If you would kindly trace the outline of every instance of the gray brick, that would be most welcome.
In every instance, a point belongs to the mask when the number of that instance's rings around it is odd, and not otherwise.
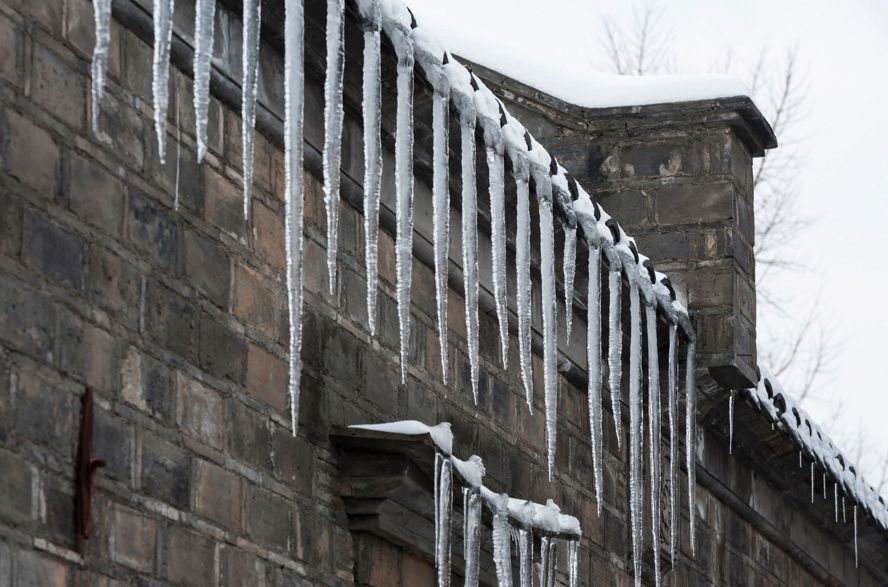
[[[137,328],[141,279],[138,271],[132,264],[113,252],[99,245],[94,245],[89,248],[90,264],[86,287],[93,302],[111,313],[117,323],[121,323],[130,329]]]
[[[15,570],[15,587],[66,587],[70,577],[69,569],[65,565],[35,550],[17,550],[15,554],[14,566]]]
[[[256,412],[238,401],[228,401],[228,431],[227,440],[229,453],[249,466],[270,473],[273,469],[271,458],[271,434],[266,421]]]
[[[195,362],[197,358],[198,326],[198,313],[190,301],[157,282],[149,281],[146,288],[145,303],[145,322],[148,336],[157,343],[187,360]]]
[[[734,217],[733,189],[731,183],[723,183],[717,184],[707,183],[705,184],[676,184],[658,188],[652,191],[657,213],[657,221],[662,225],[684,225],[700,223],[725,221]]]
[[[227,326],[206,313],[202,313],[200,321],[199,361],[201,367],[209,373],[220,378],[227,378],[237,383],[243,383],[245,372],[246,350],[246,343],[242,335],[235,332]]]
[[[245,520],[247,533],[258,544],[281,551],[285,551],[290,541],[290,511],[293,506],[285,499],[266,490],[251,486],[247,496]]]
[[[177,420],[181,429],[202,442],[214,448],[222,448],[224,421],[223,400],[217,392],[199,382],[180,373],[178,377],[178,415]]]
[[[133,436],[130,426],[122,419],[101,408],[94,408],[93,448],[95,458],[105,461],[105,465],[100,472],[102,476],[116,479],[128,483],[131,477],[131,470],[133,459]]]
[[[128,223],[128,239],[137,251],[150,257],[152,261],[164,269],[169,270],[175,268],[178,251],[179,233],[176,217],[172,211],[163,207],[143,194],[131,190]]]
[[[34,442],[45,446],[67,459],[73,459],[76,445],[75,421],[80,415],[79,399],[60,383],[48,380],[32,371],[20,370],[16,392],[15,432]]]
[[[124,190],[121,181],[95,163],[72,152],[69,159],[68,184],[68,197],[72,211],[85,221],[100,228],[111,235],[117,236],[121,232],[124,213]]]
[[[44,214],[27,209],[24,215],[24,239],[23,256],[29,264],[35,267],[48,277],[61,284],[76,290],[83,289],[83,265],[84,261],[83,244],[77,236],[47,219]]]
[[[23,208],[21,200],[13,196],[12,192],[4,189],[0,194],[0,254],[4,254],[14,258],[18,256],[21,249],[22,239],[22,220]]]
[[[110,516],[109,543],[110,556],[112,560],[127,567],[143,572],[151,572],[155,564],[158,527],[157,522],[128,507],[115,505]]]
[[[181,509],[188,509],[190,500],[190,457],[181,449],[153,437],[144,437],[142,449],[142,488],[146,494]]]
[[[0,495],[0,516],[4,521],[13,525],[27,525],[31,522],[32,500],[32,472],[29,464],[14,454],[0,449],[0,478],[4,479]]]
[[[170,529],[167,538],[167,557],[165,563],[165,576],[175,584],[190,587],[203,587],[208,585],[215,584],[215,542],[205,537],[176,526]]]
[[[25,353],[50,361],[55,342],[56,316],[55,305],[43,294],[26,288],[12,279],[0,279],[0,298],[3,302],[0,306],[0,338]]]
[[[196,512],[232,531],[238,531],[241,527],[241,513],[243,505],[242,490],[242,484],[239,476],[208,461],[198,460],[195,462],[194,493],[194,504]]]
[[[185,278],[195,284],[199,290],[215,303],[224,308],[228,306],[231,275],[230,262],[228,255],[219,243],[192,230],[186,230],[184,241],[184,266]]]
[[[175,414],[175,393],[169,368],[155,359],[142,353],[134,347],[130,347],[126,352],[122,361],[121,378],[121,394],[124,400],[166,422],[172,422]]]
[[[290,430],[275,425],[272,435],[272,457],[275,475],[289,486],[303,494],[311,496],[313,492],[314,468],[314,451],[312,445],[304,439],[298,436],[294,436]]]

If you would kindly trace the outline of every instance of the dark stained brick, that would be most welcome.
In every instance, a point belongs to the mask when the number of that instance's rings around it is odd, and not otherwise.
[[[23,256],[27,262],[58,283],[77,290],[83,288],[83,270],[84,254],[82,241],[74,234],[47,219],[42,213],[26,209],[24,217],[24,239]]]

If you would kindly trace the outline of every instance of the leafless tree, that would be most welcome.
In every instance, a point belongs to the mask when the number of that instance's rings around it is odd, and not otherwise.
[[[799,205],[800,194],[798,181],[804,164],[801,142],[796,134],[799,122],[805,117],[805,88],[796,48],[789,48],[781,59],[764,47],[752,68],[739,74],[746,79],[752,95],[770,123],[780,143],[780,149],[768,151],[754,165],[756,282],[759,312],[778,318],[782,327],[766,333],[760,327],[759,361],[767,366],[801,402],[829,402],[835,417],[823,427],[832,435],[840,436],[836,422],[841,411],[841,399],[834,394],[824,395],[823,390],[830,381],[839,343],[831,335],[831,326],[819,312],[818,295],[810,296],[810,311],[800,319],[796,317],[800,300],[788,297],[774,285],[778,276],[790,272],[811,272],[803,261],[796,257],[792,244],[799,234],[811,226],[813,219]],[[644,75],[675,72],[678,68],[672,50],[672,30],[661,4],[654,0],[638,0],[631,18],[624,23],[608,16],[601,21],[603,68],[624,75]],[[854,438],[842,438],[861,469],[870,472],[880,490],[888,486],[888,451],[876,455],[863,432]],[[710,67],[710,72],[737,73],[733,50],[726,48]]]

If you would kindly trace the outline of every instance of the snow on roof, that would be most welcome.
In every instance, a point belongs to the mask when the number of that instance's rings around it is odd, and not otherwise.
[[[528,42],[528,33],[517,31],[513,34],[499,36],[494,39],[477,31],[477,19],[464,19],[464,13],[445,3],[435,1],[413,0],[409,3],[415,10],[417,18],[436,31],[437,35],[456,55],[494,70],[573,105],[590,108],[633,106],[724,98],[751,95],[748,86],[737,78],[725,75],[661,75],[629,76],[605,73],[594,70],[589,58],[567,59],[560,58],[563,48],[544,42]]]
[[[789,393],[785,391],[775,377],[762,367],[761,374],[757,387],[745,390],[745,395],[757,409],[765,414],[769,420],[790,435],[799,448],[836,482],[840,485],[845,495],[862,507],[884,530],[888,530],[888,509],[883,498],[879,494],[857,471],[855,466],[846,459],[842,452]]]

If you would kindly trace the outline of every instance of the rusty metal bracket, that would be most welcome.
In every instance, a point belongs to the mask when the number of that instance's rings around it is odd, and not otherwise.
[[[93,401],[93,393],[91,388],[87,387],[82,397],[80,437],[77,476],[77,505],[79,538],[82,540],[89,539],[91,531],[91,517],[92,499],[95,489],[95,476],[98,468],[105,466],[105,461],[94,458],[92,445],[94,424]]]

